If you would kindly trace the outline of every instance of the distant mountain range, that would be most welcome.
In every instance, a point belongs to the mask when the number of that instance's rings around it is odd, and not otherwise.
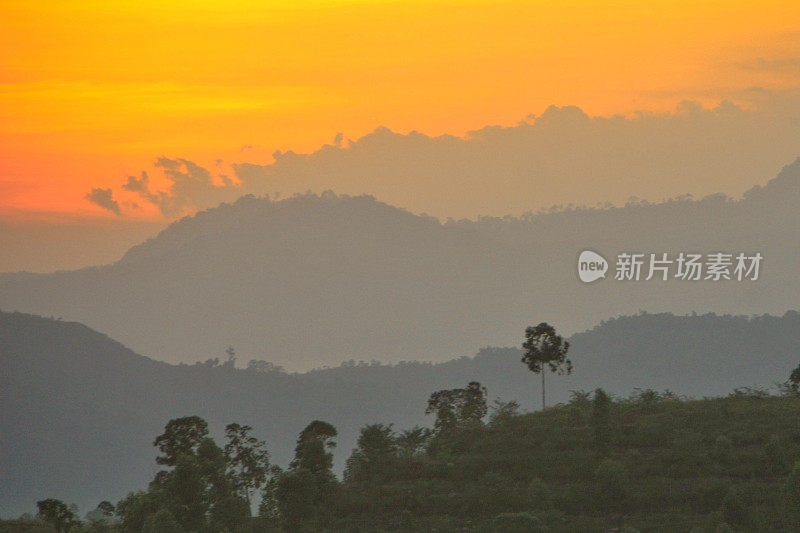
[[[420,360],[443,361],[473,350],[477,346],[518,344],[525,326],[546,320],[568,334],[591,327],[598,318],[639,312],[780,314],[800,303],[800,160],[787,167],[764,187],[751,189],[740,201],[714,195],[700,200],[680,199],[658,204],[633,202],[621,208],[565,210],[527,217],[439,222],[435,218],[415,215],[367,197],[306,194],[279,201],[246,197],[176,222],[111,265],[50,274],[0,274],[0,308],[76,320],[111,335],[139,353],[170,362],[193,362],[220,355],[231,344],[244,359],[268,359],[295,371],[367,356],[380,361]],[[614,281],[614,260],[619,252],[676,253],[683,251],[707,254],[715,252],[760,252],[764,257],[758,281]],[[577,256],[587,248],[608,258],[612,269],[605,280],[583,285],[577,278]]]
[[[144,487],[156,471],[152,442],[170,418],[194,414],[207,418],[219,443],[224,425],[233,421],[254,426],[256,435],[266,439],[275,464],[287,464],[298,433],[311,419],[324,419],[339,429],[336,463],[339,470],[353,448],[359,427],[374,422],[394,423],[397,430],[432,422],[423,415],[428,395],[437,389],[459,387],[474,379],[488,387],[489,398],[518,399],[525,410],[539,405],[540,381],[520,363],[521,352],[515,348],[484,348],[474,357],[463,357],[442,363],[411,362],[394,366],[354,362],[302,374],[238,369],[228,364],[171,365],[143,357],[110,338],[81,324],[17,313],[0,313],[0,517],[16,516],[35,507],[35,501],[49,496],[77,503],[84,513],[105,498],[114,502],[129,491]],[[722,395],[741,385],[768,386],[787,377],[800,360],[800,313],[792,311],[780,316],[741,317],[709,315],[642,314],[611,319],[570,338],[574,375],[566,377],[548,377],[548,403],[567,401],[570,390],[602,387],[615,394],[628,395],[634,387],[665,389],[692,396]],[[373,355],[365,351],[360,358],[371,359]]]

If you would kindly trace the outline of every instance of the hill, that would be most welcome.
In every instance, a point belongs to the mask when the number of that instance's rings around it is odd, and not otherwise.
[[[366,356],[383,362],[413,360],[445,361],[481,346],[516,344],[519,333],[526,325],[546,320],[569,334],[594,326],[598,317],[647,312],[747,314],[782,314],[800,301],[800,216],[800,160],[762,187],[750,190],[741,201],[714,195],[700,200],[682,199],[656,204],[633,202],[622,208],[568,209],[525,217],[441,222],[362,197],[308,194],[279,201],[249,197],[202,212],[172,224],[157,237],[131,249],[120,261],[106,266],[49,274],[0,274],[0,308],[77,320],[114,337],[139,353],[175,363],[205,360],[232,344],[244,358],[267,359],[296,371]],[[761,253],[764,258],[757,281],[614,281],[614,260],[620,252],[669,253],[673,260],[680,251],[704,253],[731,252]],[[577,279],[577,256],[586,248],[602,253],[612,266],[605,280],[586,285]]]
[[[438,434],[428,445],[427,453],[363,464],[341,488],[340,504],[331,511],[332,530],[395,531],[611,531],[795,531],[787,518],[799,510],[784,506],[786,481],[792,464],[800,457],[800,435],[796,423],[800,408],[797,397],[780,398],[741,394],[725,398],[685,401],[649,393],[611,403],[603,417],[596,401],[583,397],[547,411],[501,418],[486,426],[476,424]]]
[[[235,421],[255,427],[258,436],[266,440],[275,463],[285,465],[290,458],[296,436],[311,419],[329,420],[340,432],[335,464],[340,472],[362,425],[381,421],[394,423],[399,429],[433,422],[422,414],[429,394],[436,390],[460,387],[475,379],[488,387],[490,399],[518,400],[526,410],[538,405],[539,383],[520,363],[520,352],[513,348],[485,348],[477,355],[441,363],[411,362],[394,365],[350,361],[337,367],[290,374],[261,363],[244,370],[220,361],[194,365],[171,365],[140,356],[110,338],[80,324],[16,313],[0,313],[0,406],[3,442],[0,469],[6,482],[0,485],[0,516],[29,512],[37,499],[55,497],[78,503],[84,511],[103,499],[117,500],[128,490],[146,486],[155,471],[152,441],[169,419],[197,413],[208,421],[217,438],[225,424]],[[615,394],[627,396],[634,387],[668,388],[679,394],[699,396],[726,394],[739,385],[766,385],[785,380],[800,358],[800,314],[791,311],[781,317],[683,316],[645,314],[609,320],[586,332],[571,337],[574,375],[549,379],[548,403],[567,402],[570,390],[603,387]]]

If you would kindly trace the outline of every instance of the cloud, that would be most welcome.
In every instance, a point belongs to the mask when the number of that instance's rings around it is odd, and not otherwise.
[[[719,192],[738,197],[755,184],[764,183],[800,153],[800,91],[773,92],[752,90],[739,95],[740,105],[725,100],[712,108],[695,101],[683,101],[672,113],[639,113],[632,116],[592,117],[576,106],[551,107],[512,126],[487,126],[461,137],[446,135],[432,137],[416,132],[401,134],[382,127],[344,146],[326,145],[312,153],[276,152],[273,164],[238,163],[233,166],[244,192],[257,193],[280,190],[287,194],[330,189],[345,194],[370,194],[390,204],[441,217],[474,218],[480,215],[501,216],[556,206],[612,204],[621,205],[633,195],[653,202],[688,194],[698,197]]]
[[[207,207],[238,196],[238,189],[231,178],[225,174],[219,173],[216,177],[221,181],[220,185],[214,184],[214,177],[209,170],[191,161],[181,158],[173,159],[162,157],[156,161],[154,166],[161,171],[170,183],[169,189],[165,191],[152,191],[150,187],[149,174],[144,170],[139,177],[128,176],[127,181],[121,186],[123,190],[136,193],[145,201],[157,206],[163,215],[168,218],[174,217],[194,208]]]
[[[98,188],[93,188],[90,192],[85,195],[85,199],[97,205],[118,215],[121,215],[121,211],[119,203],[113,199],[113,193],[111,188],[106,189]]]
[[[232,200],[244,194],[273,195],[279,190],[286,196],[307,191],[331,190],[341,194],[370,194],[390,204],[444,218],[515,215],[555,206],[612,204],[623,205],[632,195],[652,202],[689,194],[699,197],[719,192],[736,197],[757,184],[762,184],[800,154],[800,90],[778,92],[752,88],[734,96],[740,104],[725,101],[711,108],[694,101],[684,101],[671,113],[642,112],[631,116],[592,117],[576,106],[550,107],[538,115],[529,115],[513,126],[487,126],[460,137],[451,135],[430,136],[417,132],[402,134],[382,126],[354,141],[338,133],[332,142],[311,153],[275,152],[271,164],[243,160],[232,164],[233,175],[205,168],[184,158],[159,158],[154,169],[164,175],[170,184],[166,190],[154,191],[145,172],[138,177],[130,176],[122,188],[155,205],[169,218]]]

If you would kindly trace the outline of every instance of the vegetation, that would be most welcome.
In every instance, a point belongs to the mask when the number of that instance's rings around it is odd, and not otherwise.
[[[196,416],[170,420],[154,443],[161,453],[155,461],[163,466],[146,491],[132,492],[115,506],[104,501],[81,522],[75,509],[53,498],[38,502],[38,520],[3,521],[0,531],[140,532],[377,531],[727,531],[800,531],[800,402],[796,394],[770,395],[755,389],[739,389],[727,397],[692,400],[650,390],[637,390],[627,398],[611,397],[599,388],[592,394],[576,390],[570,401],[540,412],[519,414],[514,402],[498,402],[487,418],[486,390],[474,381],[464,388],[433,392],[426,411],[436,417],[433,430],[417,427],[397,433],[389,424],[364,425],[340,483],[331,470],[337,430],[327,422],[314,420],[298,436],[294,457],[286,471],[269,465],[263,443],[251,436],[252,427],[228,424],[224,452],[208,436],[207,423]],[[260,493],[260,506],[253,516],[247,500]]]
[[[433,428],[415,427],[397,431],[392,424],[377,422],[362,426],[340,481],[332,471],[339,430],[326,421],[314,420],[298,434],[292,459],[285,470],[271,464],[265,442],[256,437],[252,427],[232,422],[225,427],[223,446],[215,443],[206,420],[197,415],[171,419],[151,442],[156,450],[155,463],[161,467],[144,490],[132,491],[115,505],[105,500],[82,518],[74,505],[52,498],[37,501],[38,516],[0,522],[0,532],[135,532],[394,531],[800,531],[800,398],[794,372],[776,395],[757,387],[739,387],[726,397],[692,400],[670,392],[636,389],[626,398],[602,390],[572,392],[568,401],[538,412],[520,413],[517,401],[497,401],[489,409],[487,388],[477,381],[431,393],[426,406],[420,397],[418,410],[427,414]],[[216,364],[202,372],[236,373],[232,363],[225,367]]]
[[[522,346],[524,350],[522,362],[526,364],[531,372],[542,375],[542,409],[546,408],[545,381],[546,369],[560,375],[572,373],[572,362],[566,357],[570,344],[557,334],[554,327],[542,321],[538,326],[525,328],[525,341]]]

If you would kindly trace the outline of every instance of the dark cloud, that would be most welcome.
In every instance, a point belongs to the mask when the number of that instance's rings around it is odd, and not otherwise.
[[[170,218],[181,214],[188,209],[199,207],[206,207],[237,196],[238,189],[229,176],[221,173],[217,175],[222,184],[214,185],[214,177],[209,170],[191,161],[181,158],[173,159],[162,157],[155,162],[155,167],[162,170],[165,176],[171,184],[168,191],[155,191],[150,190],[149,175],[143,171],[140,177],[128,176],[127,181],[121,186],[124,190],[137,193],[143,200],[157,206],[163,215]]]
[[[113,193],[111,188],[106,189],[98,188],[93,188],[90,193],[85,194],[85,199],[97,205],[118,215],[121,215],[121,211],[119,203],[113,199]]]
[[[149,179],[147,172],[141,172],[141,178],[137,178],[134,176],[128,176],[127,182],[122,186],[123,189],[128,191],[135,192],[147,192]]]

